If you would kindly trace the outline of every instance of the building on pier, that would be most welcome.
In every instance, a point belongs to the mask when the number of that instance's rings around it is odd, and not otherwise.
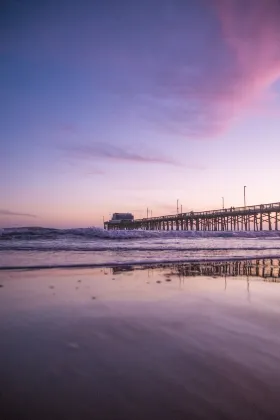
[[[129,213],[113,213],[113,215],[111,219],[107,222],[106,223],[108,227],[108,229],[121,229],[123,224],[129,224],[133,222],[134,221],[134,217],[133,214]]]

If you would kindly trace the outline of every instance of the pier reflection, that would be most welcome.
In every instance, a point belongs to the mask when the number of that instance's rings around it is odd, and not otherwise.
[[[119,274],[125,272],[129,272],[134,271],[135,267],[126,265],[122,266],[112,267],[112,274]]]
[[[209,277],[257,277],[261,278],[265,281],[276,282],[280,282],[280,259],[266,259],[243,260],[227,261],[193,262],[164,264],[156,264],[141,266],[120,266],[112,268],[112,274],[122,273],[128,271],[154,269],[164,269],[168,270],[168,275],[176,275],[180,277],[211,276]]]

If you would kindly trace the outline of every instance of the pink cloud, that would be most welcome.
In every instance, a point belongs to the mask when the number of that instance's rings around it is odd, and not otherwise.
[[[218,19],[218,36],[211,32],[208,38],[203,34],[205,43],[203,47],[197,42],[198,34],[194,34],[194,44],[197,43],[197,54],[193,56],[193,60],[186,56],[168,63],[156,77],[156,88],[150,96],[144,96],[143,116],[151,123],[175,134],[197,139],[202,138],[214,138],[224,133],[234,122],[236,118],[251,110],[273,115],[280,114],[272,105],[270,87],[280,76],[280,0],[213,0],[215,14]],[[184,48],[188,47],[188,42],[181,32],[181,43]]]
[[[234,70],[237,75],[237,81],[236,86],[231,98],[235,105],[235,113],[241,108],[249,106],[260,98],[271,84],[280,77],[280,4],[278,0],[215,0],[219,18],[221,23],[224,39],[234,55],[235,61],[235,66]]]

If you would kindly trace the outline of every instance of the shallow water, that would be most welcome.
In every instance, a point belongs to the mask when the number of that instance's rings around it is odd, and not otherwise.
[[[255,263],[247,262],[204,264],[186,264],[147,268],[139,266],[88,269],[1,271],[0,276],[0,362],[0,413],[4,419],[122,419],[278,419],[280,415],[279,391],[280,387],[280,279],[277,261],[266,260]]]

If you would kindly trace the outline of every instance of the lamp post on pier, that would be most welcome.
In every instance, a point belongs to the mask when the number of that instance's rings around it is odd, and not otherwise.
[[[246,207],[246,186],[244,186],[244,207]]]
[[[222,209],[224,209],[224,197],[222,197]]]

